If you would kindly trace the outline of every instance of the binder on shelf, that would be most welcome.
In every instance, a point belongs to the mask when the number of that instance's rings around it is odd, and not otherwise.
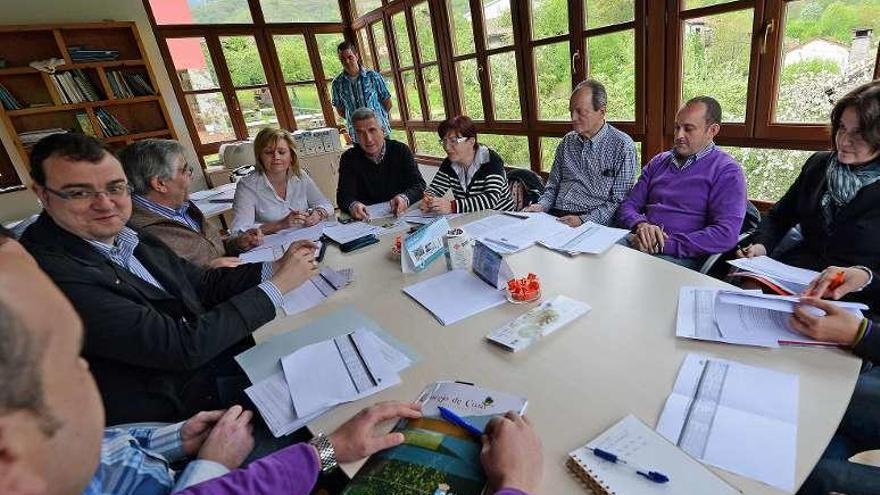
[[[21,104],[17,100],[1,83],[0,86],[0,100],[3,106],[7,110],[17,110],[22,108]]]

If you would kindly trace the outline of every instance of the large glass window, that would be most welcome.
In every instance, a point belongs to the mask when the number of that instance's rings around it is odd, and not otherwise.
[[[338,1],[332,0],[260,0],[263,15],[266,22],[298,22],[302,23],[315,22],[328,22],[337,23],[341,22],[341,15]]]
[[[635,49],[635,34],[633,30],[626,30],[587,38],[588,58],[588,65],[587,72],[588,76],[602,82],[605,87],[608,96],[607,113],[607,119],[613,121],[635,121],[636,80]]]
[[[460,98],[460,102],[463,114],[467,115],[474,120],[482,120],[486,117],[483,111],[482,97],[478,72],[478,65],[476,59],[468,59],[456,63],[456,70],[459,87],[458,91]]]
[[[870,5],[858,5],[862,2],[829,2],[820,0],[801,0],[788,2],[785,7],[779,81],[776,95],[775,122],[804,122],[827,123],[834,102],[855,87],[872,79],[877,58],[880,29],[880,2],[865,2]]]
[[[783,196],[800,172],[804,164],[813,151],[781,149],[749,148],[728,146],[721,146],[724,150],[731,154],[742,166],[746,176],[749,198],[770,201],[775,201]]]
[[[539,46],[534,48],[534,58],[538,97],[538,115],[541,120],[567,120],[569,116],[569,98],[572,86],[570,66],[570,59],[569,42],[563,42]]]
[[[682,22],[683,36],[683,61],[682,101],[701,95],[711,95],[717,99],[722,106],[723,122],[744,122],[746,117],[752,33],[753,9],[744,9],[705,17],[688,19]]]
[[[562,35],[568,33],[568,4],[567,0],[531,0],[532,24],[532,36],[535,40]]]
[[[230,116],[230,111],[220,90],[220,83],[205,38],[172,38],[167,40],[167,44],[173,66],[183,92],[187,109],[192,119],[200,145],[235,139],[235,133]]]
[[[498,153],[504,161],[505,166],[530,169],[530,155],[529,151],[528,138],[524,136],[518,136],[491,134],[478,134],[478,139],[484,144]]]
[[[361,16],[381,7],[382,3],[381,0],[353,0],[352,3],[356,16]]]
[[[180,2],[170,2],[166,0],[149,0],[151,9],[158,25],[191,24],[217,24],[240,23],[253,23],[247,0],[201,0],[195,1],[191,0]]]
[[[308,54],[304,35],[277,35],[273,38],[289,100],[296,122],[297,128],[304,129],[322,127],[326,124],[323,114],[319,93]]]
[[[634,19],[635,4],[635,0],[584,0],[585,17],[586,29],[592,29],[629,22]]]
[[[278,126],[278,118],[254,36],[230,36],[218,38],[225,58],[241,113],[244,119],[248,136],[253,137],[265,126]]]
[[[452,36],[454,55],[463,55],[474,53],[475,49],[475,44],[469,0],[447,0],[447,7],[450,24],[450,33]]]
[[[521,114],[516,61],[514,52],[505,52],[488,57],[489,62],[494,108],[494,115],[496,120],[521,120]]]
[[[483,6],[483,12],[487,49],[509,46],[513,45],[513,36],[512,17],[510,0],[482,0]]]

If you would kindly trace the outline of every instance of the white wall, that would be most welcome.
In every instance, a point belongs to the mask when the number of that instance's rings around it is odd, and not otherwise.
[[[141,0],[28,0],[24,1],[0,0],[0,23],[5,25],[16,24],[51,24],[58,23],[114,21],[135,21],[146,51],[146,56],[152,63],[152,69],[156,77],[159,90],[163,96],[172,121],[171,125],[187,151],[187,159],[195,165],[198,161],[179,106],[176,99],[143,4]],[[0,194],[0,221],[5,222],[38,212],[39,208],[36,198],[29,190]],[[29,180],[26,169],[12,143],[11,131],[0,126],[0,139],[10,153],[20,177],[29,186]],[[197,169],[193,184],[194,190],[203,188],[205,183],[201,171]]]

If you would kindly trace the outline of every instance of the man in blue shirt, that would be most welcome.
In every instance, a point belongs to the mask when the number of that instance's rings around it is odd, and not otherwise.
[[[339,58],[344,70],[332,82],[332,104],[336,109],[339,115],[346,120],[349,134],[354,142],[358,142],[351,117],[355,110],[364,107],[372,109],[376,115],[386,136],[390,136],[389,112],[392,106],[391,96],[382,76],[375,71],[363,67],[360,63],[356,45],[349,41],[344,41],[336,48]]]

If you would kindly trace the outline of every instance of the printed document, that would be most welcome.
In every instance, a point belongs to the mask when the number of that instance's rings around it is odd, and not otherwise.
[[[424,307],[444,326],[453,324],[468,317],[502,304],[506,301],[503,291],[489,285],[466,270],[453,270],[403,288],[404,292]]]

